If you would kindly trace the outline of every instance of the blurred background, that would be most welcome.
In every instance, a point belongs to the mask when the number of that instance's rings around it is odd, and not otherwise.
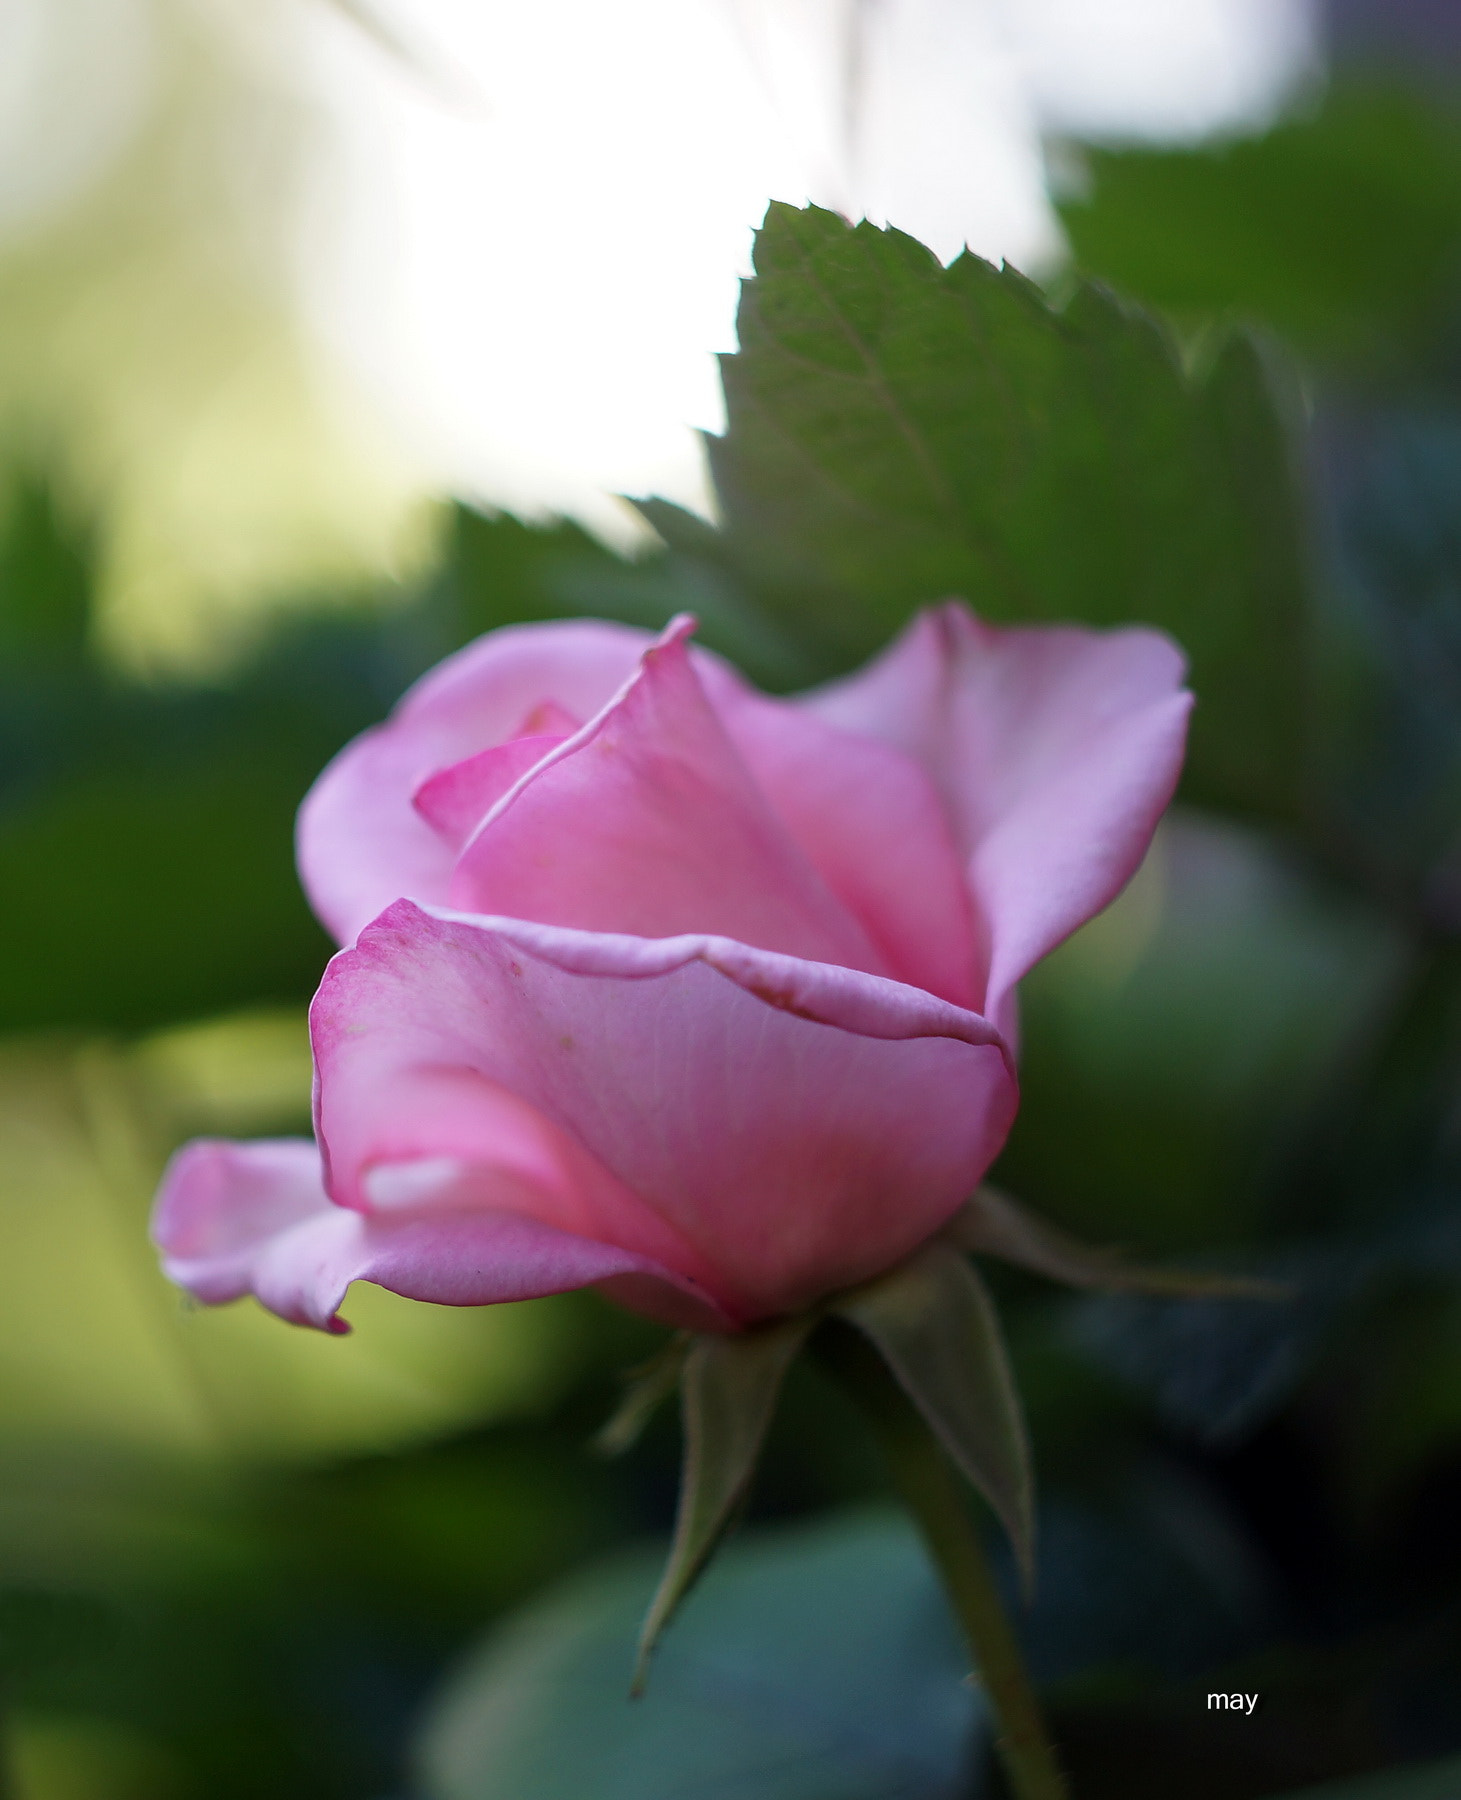
[[[997,1283],[1031,1417],[1043,1494],[1041,1584],[1023,1625],[1081,1800],[1257,1800],[1335,1781],[1355,1800],[1446,1800],[1461,1784],[1461,396],[1461,14],[1436,0],[564,0],[0,0],[0,1281],[0,1792],[34,1800],[310,1795],[311,1800],[941,1800],[994,1793],[985,1724],[931,1585],[854,1418],[811,1371],[796,1376],[743,1536],[688,1609],[639,1708],[621,1704],[634,1618],[674,1505],[678,1436],[668,1416],[620,1463],[587,1446],[655,1332],[587,1297],[460,1313],[357,1287],[346,1341],[291,1330],[252,1306],[190,1310],[156,1272],[145,1221],[161,1163],[185,1136],[308,1129],[306,1005],[330,948],[294,882],[292,813],[322,763],[437,658],[495,624],[592,612],[655,626],[683,604],[766,686],[798,687],[856,662],[924,599],[874,566],[847,578],[855,632],[738,549],[733,454],[715,354],[735,349],[737,292],[767,200],[812,202],[1018,266],[1062,305],[1087,275],[1157,315],[1189,372],[1234,325],[1252,333],[1270,410],[1228,413],[1225,471],[1252,478],[1221,538],[1259,543],[1260,571],[1215,629],[1174,537],[1161,604],[1054,570],[1040,604],[1062,615],[1153,618],[1190,644],[1210,725],[1175,813],[1130,891],[1025,984],[1024,1111],[996,1178],[1024,1201],[1102,1243],[1282,1275],[1288,1304],[1075,1299],[1008,1276]],[[1263,1692],[1251,1721],[1208,1716],[1209,1690]],[[1035,533],[1068,534],[1055,491]]]

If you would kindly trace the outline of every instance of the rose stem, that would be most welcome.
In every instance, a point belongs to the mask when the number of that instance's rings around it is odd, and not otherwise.
[[[962,1480],[927,1425],[866,1339],[849,1326],[829,1324],[817,1335],[816,1350],[854,1394],[875,1428],[900,1496],[913,1514],[959,1620],[996,1720],[996,1743],[1015,1800],[1069,1800],[1069,1793],[963,1491]]]

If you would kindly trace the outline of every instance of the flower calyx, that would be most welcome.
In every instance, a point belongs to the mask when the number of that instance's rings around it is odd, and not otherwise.
[[[632,1445],[660,1402],[680,1390],[684,1448],[676,1525],[667,1563],[641,1630],[631,1693],[641,1694],[658,1640],[744,1506],[786,1375],[813,1339],[820,1359],[872,1413],[880,1403],[875,1389],[890,1376],[954,1466],[988,1503],[1008,1536],[1027,1585],[1032,1578],[1034,1558],[1034,1482],[1023,1411],[993,1300],[971,1257],[990,1256],[1069,1286],[1189,1296],[1279,1298],[1282,1285],[1234,1275],[1139,1267],[1112,1251],[1086,1246],[986,1185],[941,1232],[889,1271],[795,1316],[730,1335],[679,1333],[629,1376],[623,1400],[595,1441],[600,1452],[615,1455]]]

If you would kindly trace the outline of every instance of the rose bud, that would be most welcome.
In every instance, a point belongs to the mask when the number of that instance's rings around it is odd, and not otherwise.
[[[898,1264],[953,1219],[1000,1150],[1018,1105],[1013,1053],[1016,984],[1032,965],[1115,896],[1139,864],[1180,772],[1190,698],[1178,649],[1148,629],[992,628],[954,602],[924,613],[861,673],[787,700],[760,695],[675,621],[661,637],[587,621],[504,628],[447,659],[324,770],[299,814],[299,869],[315,909],[341,943],[312,1006],[316,1140],[190,1144],[169,1166],[154,1228],[170,1276],[208,1303],[252,1293],[283,1318],[334,1330],[348,1284],[362,1278],[418,1300],[470,1306],[592,1286],[662,1321],[721,1333],[798,1311]]]

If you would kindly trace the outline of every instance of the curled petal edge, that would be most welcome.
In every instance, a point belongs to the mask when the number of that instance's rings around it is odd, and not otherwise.
[[[981,1015],[907,984],[859,970],[763,950],[729,938],[703,933],[654,938],[545,925],[510,917],[469,913],[399,899],[374,924],[399,930],[421,917],[480,930],[566,973],[590,978],[645,979],[664,977],[697,960],[773,1008],[864,1037],[893,1041],[925,1037],[943,1037],[999,1049],[1012,1076],[1015,1068],[1009,1046],[995,1025]]]

